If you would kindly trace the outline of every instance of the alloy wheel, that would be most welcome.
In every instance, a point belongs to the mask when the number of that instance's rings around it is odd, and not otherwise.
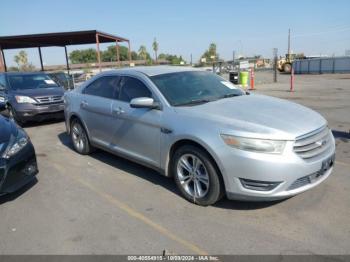
[[[82,127],[79,123],[75,123],[72,127],[72,139],[75,147],[79,152],[83,152],[84,148],[86,147],[87,139],[85,132]]]
[[[192,154],[184,154],[179,160],[177,164],[177,174],[180,184],[183,188],[191,197],[196,198],[203,198],[208,193],[209,189],[209,176],[206,168],[201,160],[196,156]]]

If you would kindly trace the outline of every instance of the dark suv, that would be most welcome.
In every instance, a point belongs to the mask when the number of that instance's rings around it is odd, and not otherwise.
[[[61,86],[66,90],[74,89],[73,79],[72,79],[70,75],[64,72],[51,72],[47,73],[52,80],[54,80],[57,84]]]
[[[0,108],[6,106],[9,117],[14,118],[19,124],[23,124],[28,121],[32,120],[37,121],[41,121],[50,118],[63,118],[64,105],[63,100],[64,89],[55,82],[47,75],[41,72],[30,73],[22,72],[10,72],[6,73],[0,73]]]

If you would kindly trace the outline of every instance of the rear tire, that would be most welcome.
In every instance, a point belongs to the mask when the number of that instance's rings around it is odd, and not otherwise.
[[[74,119],[71,124],[71,127],[70,134],[74,149],[80,154],[84,155],[88,155],[92,152],[92,148],[89,141],[87,133],[84,127],[78,119]]]
[[[173,156],[171,169],[177,186],[184,198],[191,202],[202,206],[206,206],[214,204],[222,198],[224,192],[224,188],[222,180],[214,162],[207,152],[198,147],[190,145],[185,145],[178,149]]]

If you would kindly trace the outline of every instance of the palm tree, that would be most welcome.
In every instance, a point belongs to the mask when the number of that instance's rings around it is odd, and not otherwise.
[[[159,45],[155,37],[152,45],[152,46],[155,53],[155,58],[157,64],[158,58],[157,54],[159,46]]]
[[[217,59],[217,51],[216,53],[217,47],[215,43],[211,43],[209,47],[209,51],[208,49],[209,53],[210,59],[215,60],[216,57]],[[211,58],[214,57],[214,59]]]
[[[24,65],[28,64],[28,56],[26,52],[27,51],[21,50],[18,54],[14,56],[14,60],[18,66],[19,68]]]
[[[145,46],[143,45],[141,45],[138,51],[140,57],[144,60],[148,59],[147,58],[147,50]]]

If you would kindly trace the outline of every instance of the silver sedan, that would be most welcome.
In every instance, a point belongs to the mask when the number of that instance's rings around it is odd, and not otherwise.
[[[81,154],[89,154],[95,147],[105,150],[155,169],[165,176],[173,177],[179,190],[187,200],[200,205],[212,205],[225,195],[230,199],[251,200],[276,200],[290,197],[314,187],[324,181],[332,172],[335,153],[335,144],[333,136],[324,118],[312,110],[297,104],[268,96],[248,94],[224,79],[212,73],[183,67],[140,67],[116,70],[102,73],[91,79],[75,90],[65,94],[65,113],[67,130],[71,137],[75,150]]]

